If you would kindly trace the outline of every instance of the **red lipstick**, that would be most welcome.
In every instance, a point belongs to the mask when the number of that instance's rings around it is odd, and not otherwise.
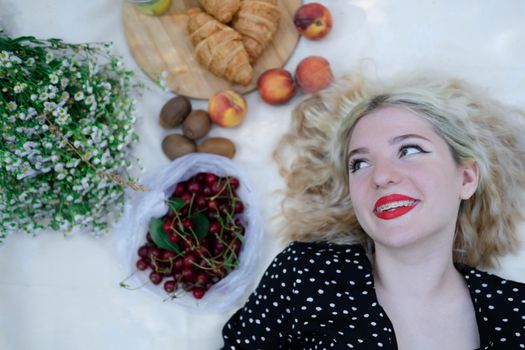
[[[377,200],[374,206],[374,213],[377,217],[381,219],[388,220],[396,218],[401,216],[407,213],[411,210],[417,205],[418,201],[417,199],[405,195],[397,194],[390,194],[392,195],[383,196]]]

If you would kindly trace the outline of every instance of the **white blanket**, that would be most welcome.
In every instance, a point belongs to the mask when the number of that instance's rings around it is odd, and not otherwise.
[[[162,302],[140,291],[131,292],[118,287],[125,275],[109,238],[95,239],[87,235],[67,237],[51,232],[37,237],[18,235],[10,237],[0,249],[0,349],[10,350],[177,349],[205,350],[218,348],[221,344],[220,328],[231,314],[202,314]],[[375,62],[378,72],[386,76],[405,69],[437,70],[466,79],[483,87],[491,94],[506,103],[525,107],[525,20],[525,3],[521,0],[492,1],[370,0],[322,0],[330,9],[334,19],[333,31],[323,40],[314,42],[302,39],[285,67],[292,72],[298,62],[307,55],[322,54],[330,61],[335,75],[339,76],[368,60]],[[127,47],[122,26],[122,0],[0,0],[0,24],[11,36],[30,35],[41,37],[58,37],[70,42],[114,41],[114,52],[124,57],[125,65],[139,71]],[[286,106],[274,107],[264,104],[256,92],[246,95],[249,110],[248,117],[242,125],[233,129],[213,128],[212,135],[228,137],[236,141],[238,151],[235,160],[250,177],[262,201],[263,214],[266,219],[264,257],[256,274],[260,276],[268,263],[282,246],[275,235],[275,225],[269,220],[279,209],[278,198],[273,192],[283,186],[270,155],[279,137],[288,127],[291,110],[303,96],[298,96]],[[160,148],[162,138],[168,133],[158,125],[158,111],[171,94],[153,89],[145,94],[138,106],[140,118],[137,130],[142,140],[135,151],[145,168],[144,177],[152,176],[169,162]],[[525,282],[525,247],[518,255],[505,258],[496,272],[505,277]],[[195,108],[206,108],[205,101],[193,101]]]

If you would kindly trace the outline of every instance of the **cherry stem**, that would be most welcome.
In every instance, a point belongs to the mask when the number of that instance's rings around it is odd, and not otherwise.
[[[221,194],[227,187],[230,193],[230,196],[224,198],[232,198],[233,196],[233,194],[231,188],[231,183],[230,179],[227,179],[225,183],[219,191],[219,192],[214,195],[215,196],[210,197],[210,199],[214,199],[213,200],[219,197],[220,193]]]
[[[178,297],[177,293],[178,294],[180,295],[181,294],[176,292],[178,291],[173,291],[175,292],[170,293],[168,297],[164,299],[163,298],[163,302],[166,302],[170,300],[176,299]]]
[[[147,284],[151,282],[149,281],[147,281],[143,283],[143,284],[136,287],[131,287],[127,284],[125,282],[129,279],[136,273],[139,271],[137,270],[136,270],[133,272],[122,281],[119,283],[120,287],[124,288],[128,290],[136,290],[141,288]]]
[[[155,268],[155,270],[156,272],[163,273],[171,271],[173,268],[173,258],[165,259],[160,259],[154,256],[152,258],[152,263]],[[166,262],[170,263],[169,268],[162,269],[161,270],[157,264],[157,262]]]
[[[203,270],[209,270],[216,271],[216,269],[217,265],[215,261],[212,261],[215,259],[209,259],[205,258],[203,254],[199,253],[200,257],[211,267],[206,267],[199,264],[193,261],[191,261],[191,264]]]
[[[185,242],[185,243],[189,245],[192,250],[196,249],[194,248],[200,246],[199,241],[197,238],[196,234],[191,230],[197,244],[196,246],[193,246],[183,234],[173,228],[173,222],[171,226],[170,224],[170,228],[172,228],[178,236],[182,238]],[[182,223],[182,221],[178,213],[176,212],[174,212],[176,218],[178,222],[179,226],[183,228]]]

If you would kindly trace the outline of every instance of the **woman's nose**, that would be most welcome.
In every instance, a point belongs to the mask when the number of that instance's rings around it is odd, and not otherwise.
[[[389,160],[378,160],[374,165],[372,173],[372,184],[374,188],[380,188],[389,186],[389,185],[398,183],[401,179],[401,175],[395,164]]]

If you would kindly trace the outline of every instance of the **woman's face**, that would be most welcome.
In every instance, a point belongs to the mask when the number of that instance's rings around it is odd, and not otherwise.
[[[355,124],[349,143],[349,157],[348,162],[350,195],[358,221],[362,227],[377,245],[396,247],[412,246],[424,242],[452,244],[460,202],[470,197],[476,189],[478,178],[477,165],[457,165],[446,142],[437,134],[429,123],[417,114],[406,109],[394,107],[383,107],[364,116]]]

